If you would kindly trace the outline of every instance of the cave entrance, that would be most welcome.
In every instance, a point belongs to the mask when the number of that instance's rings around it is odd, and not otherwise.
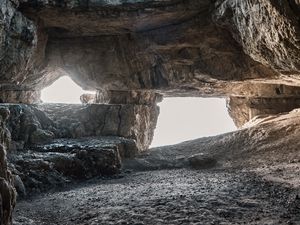
[[[77,104],[81,103],[80,98],[81,94],[95,94],[95,92],[83,90],[80,86],[75,83],[70,77],[66,76],[63,76],[58,79],[51,85],[45,88],[41,91],[41,100],[45,103],[62,103],[73,104]]]
[[[166,98],[159,104],[160,108],[160,113],[151,147],[153,147],[176,144],[185,141],[208,136],[212,136],[236,130],[236,128],[228,113],[225,99],[217,98],[194,98],[180,97],[178,98]]]

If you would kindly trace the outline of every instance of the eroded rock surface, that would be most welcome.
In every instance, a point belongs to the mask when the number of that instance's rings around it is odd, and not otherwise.
[[[129,157],[136,153],[136,146],[133,140],[117,137],[97,137],[93,138],[71,139],[57,139],[47,144],[31,146],[17,154],[11,154],[9,158],[13,171],[21,180],[25,189],[25,194],[35,194],[59,188],[64,187],[68,184],[80,181],[84,181],[96,177],[117,175],[120,172],[122,161],[125,157]],[[17,190],[22,193],[23,185],[17,186]]]
[[[13,1],[5,0],[2,4],[2,17],[5,22],[1,35],[3,48],[1,62],[2,67],[2,91],[38,91],[54,82],[61,75],[70,75],[74,81],[86,89],[111,91],[120,90],[128,91],[151,89],[172,96],[182,95],[205,96],[228,96],[237,94],[246,97],[244,85],[253,86],[257,84],[271,84],[277,82],[283,86],[293,80],[292,86],[299,85],[299,3],[294,0],[278,2],[274,1],[254,1],[250,0],[239,2],[230,0],[222,1],[196,0],[180,1],[174,0],[160,1],[91,1]],[[21,95],[17,102],[27,101]],[[20,48],[21,54],[14,54]]]
[[[27,146],[37,144],[46,143],[56,138],[75,138],[101,136],[119,136],[135,140],[138,151],[143,151],[147,149],[151,143],[156,125],[159,109],[156,105],[116,104],[98,104],[84,105],[52,104],[35,105],[15,104],[3,104],[2,106],[8,108],[11,112],[11,116],[8,122],[8,126],[11,132],[12,138],[12,149],[22,149]]]
[[[12,225],[12,216],[13,210],[15,206],[16,200],[16,192],[14,188],[13,181],[13,176],[7,165],[7,159],[6,155],[7,153],[7,149],[9,146],[10,138],[10,134],[5,124],[9,116],[10,112],[6,108],[0,107],[0,137],[1,141],[0,146],[0,199],[0,224],[7,225]]]

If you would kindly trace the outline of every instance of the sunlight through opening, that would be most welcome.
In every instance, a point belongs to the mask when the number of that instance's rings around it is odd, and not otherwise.
[[[152,144],[151,147],[155,147],[160,146],[176,144],[185,141],[195,139],[202,137],[212,136],[236,130],[235,126],[227,111],[225,99],[215,98],[166,98],[159,104],[160,108],[160,113]]]
[[[41,92],[41,100],[45,103],[60,103],[77,104],[81,103],[80,98],[81,94],[89,93],[94,94],[95,92],[90,91],[86,91],[84,90],[74,82],[71,78],[67,76],[62,76],[64,77],[61,77],[48,87],[43,89]]]

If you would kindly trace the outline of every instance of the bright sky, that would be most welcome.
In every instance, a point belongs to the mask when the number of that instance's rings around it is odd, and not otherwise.
[[[211,136],[228,132],[235,130],[236,128],[227,111],[225,99],[215,98],[165,98],[160,104],[160,113],[151,148],[152,147],[175,144],[185,141],[207,136]]]
[[[160,104],[160,114],[158,120],[157,127],[155,131],[152,147],[174,144],[206,136],[211,136],[232,131],[236,129],[232,120],[229,116],[226,107],[225,99],[213,98],[165,98]],[[74,82],[67,76],[63,76],[56,81],[50,86],[42,90],[41,96],[42,102],[55,103],[80,103],[80,96],[84,93],[94,93],[92,92],[85,91]]]
[[[85,91],[73,81],[70,77],[66,76],[62,76],[64,77],[61,77],[57,80],[50,86],[42,90],[41,95],[41,100],[46,103],[76,103],[81,103],[80,100],[80,96],[85,93],[93,93],[95,92]]]

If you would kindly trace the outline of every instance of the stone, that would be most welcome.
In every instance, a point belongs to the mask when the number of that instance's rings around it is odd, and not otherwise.
[[[54,133],[50,132],[52,131],[47,131],[40,129],[35,130],[32,134],[31,132],[30,139],[30,144],[39,144],[46,143],[50,141],[55,137]]]
[[[192,168],[197,169],[210,169],[216,166],[217,164],[217,160],[214,158],[210,156],[206,156],[202,154],[197,154],[199,155],[195,155],[188,158],[189,163]]]
[[[96,95],[94,94],[84,94],[80,96],[80,99],[81,103],[85,104],[90,103],[90,104],[92,103],[96,103]]]
[[[79,105],[57,104],[45,104],[37,106],[40,110],[47,114],[50,119],[56,124],[56,137],[67,138],[76,138],[94,136],[118,136],[133,139],[135,140],[139,151],[145,151],[150,145],[153,137],[153,133],[156,126],[159,109],[155,104],[149,105],[123,104],[97,104]]]
[[[14,166],[14,182],[18,192],[21,196],[28,195],[32,195],[37,192],[43,192],[55,188],[62,187],[73,182],[83,181],[97,177],[112,176],[118,174],[121,169],[122,160],[126,157],[132,157],[131,148],[136,147],[133,141],[128,139],[117,137],[100,137],[96,138],[66,139],[57,139],[53,140],[47,144],[40,144],[30,148],[29,150],[10,155],[10,161]],[[136,153],[136,150],[132,150]]]
[[[22,180],[19,175],[15,175],[14,174],[13,179],[14,186],[17,192],[18,196],[23,197],[27,196],[26,195],[26,189]]]

